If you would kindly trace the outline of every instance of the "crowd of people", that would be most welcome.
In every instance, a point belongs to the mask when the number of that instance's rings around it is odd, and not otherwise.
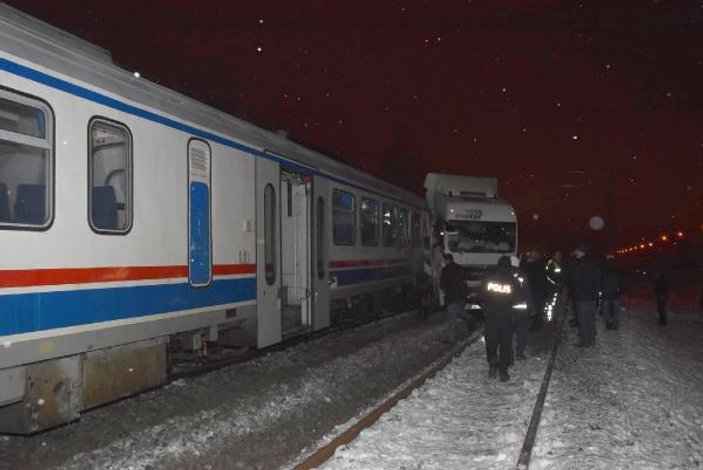
[[[458,338],[458,324],[469,296],[478,295],[472,301],[480,304],[484,320],[486,350],[490,377],[499,377],[503,381],[509,380],[508,367],[516,360],[525,360],[528,331],[542,329],[546,317],[550,318],[558,299],[570,314],[569,322],[578,332],[577,347],[586,348],[596,345],[596,321],[600,314],[607,330],[617,330],[620,326],[620,301],[623,288],[622,273],[613,255],[607,255],[602,261],[598,260],[588,245],[582,243],[576,245],[566,258],[558,251],[546,258],[537,250],[531,250],[520,261],[516,257],[502,256],[495,267],[486,271],[477,293],[470,294],[462,267],[456,263],[452,254],[444,252],[440,243],[435,243],[432,252],[433,289],[446,307],[447,323],[447,342],[454,343]],[[655,276],[654,291],[659,325],[666,326],[667,320],[668,282],[662,271]],[[703,310],[703,289],[700,303]]]
[[[622,294],[622,274],[613,256],[608,254],[602,263],[598,261],[588,246],[579,243],[564,260],[559,251],[547,258],[534,249],[521,262],[515,257],[501,256],[496,266],[486,272],[477,293],[484,317],[484,333],[490,377],[500,377],[501,382],[509,380],[508,368],[517,360],[525,360],[528,331],[542,328],[546,312],[551,312],[558,295],[573,314],[569,323],[578,330],[579,339],[575,346],[585,348],[594,346],[596,342],[596,323],[598,315],[602,315],[606,330],[617,330],[620,325],[620,298]],[[461,268],[450,254],[445,254],[441,274],[435,282],[441,291],[446,305],[448,342],[457,341],[457,324],[469,294]],[[660,325],[666,325],[666,306],[668,291],[665,277],[661,273],[656,280],[655,292]]]

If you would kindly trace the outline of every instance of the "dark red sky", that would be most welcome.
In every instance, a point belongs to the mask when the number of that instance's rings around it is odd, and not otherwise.
[[[591,239],[586,220],[593,215],[606,215],[606,172],[613,172],[617,239],[620,245],[673,228],[696,229],[703,220],[703,1],[452,1],[242,1],[126,0],[115,2],[35,0],[9,0],[11,5],[110,50],[116,63],[145,77],[272,130],[285,130],[293,138],[348,163],[420,193],[424,172],[435,171],[498,176],[501,192],[516,206],[522,224],[523,248],[536,244],[549,248],[574,239]]]

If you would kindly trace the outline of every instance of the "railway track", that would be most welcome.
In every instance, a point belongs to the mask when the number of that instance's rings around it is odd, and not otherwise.
[[[307,470],[316,468],[322,465],[333,456],[337,448],[351,442],[365,429],[373,425],[384,414],[391,410],[400,400],[404,399],[447,366],[454,358],[459,356],[470,346],[476,343],[483,334],[479,331],[472,334],[443,357],[417,375],[398,391],[340,434],[335,437],[309,455],[302,461],[295,465],[294,470]],[[530,460],[546,397],[558,348],[565,323],[565,315],[558,315],[556,334],[550,349],[550,354],[533,410],[515,468],[519,470],[525,470],[529,468]]]
[[[295,336],[263,349],[256,349],[252,348],[238,352],[233,352],[227,357],[222,357],[196,360],[184,360],[175,364],[169,375],[168,383],[184,378],[195,377],[233,365],[240,364],[274,352],[281,351],[299,344],[306,343],[317,340],[331,334],[355,328],[394,317],[401,317],[407,315],[419,315],[417,308],[404,311],[377,316],[351,322],[321,330]]]

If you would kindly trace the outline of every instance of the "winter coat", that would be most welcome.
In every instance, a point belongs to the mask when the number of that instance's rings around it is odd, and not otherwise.
[[[479,294],[482,304],[485,318],[487,322],[509,323],[512,322],[517,311],[514,306],[524,301],[520,284],[510,268],[498,267],[485,274],[480,287]]]
[[[568,278],[571,291],[571,295],[574,301],[579,302],[597,301],[601,280],[601,275],[599,265],[593,256],[588,254],[579,259],[574,260],[569,269]]]
[[[546,261],[543,257],[538,259],[525,263],[523,270],[526,274],[532,291],[532,296],[536,302],[544,302],[547,296],[549,284],[547,277],[546,265]]]
[[[528,278],[524,272],[519,268],[513,267],[511,271],[513,275],[518,281],[520,285],[520,292],[521,298],[527,303],[527,308],[524,312],[530,315],[536,315],[536,307],[532,296],[532,292],[530,282]]]
[[[444,267],[441,272],[440,283],[440,287],[445,293],[445,301],[447,304],[456,303],[465,303],[468,295],[468,289],[463,278],[462,268],[454,262],[451,262]]]
[[[655,294],[657,299],[667,300],[668,295],[668,286],[666,278],[663,274],[657,276],[655,283]]]
[[[617,265],[614,260],[607,260],[604,266],[601,279],[601,289],[603,300],[616,300],[620,299],[622,287],[621,284],[621,276]]]
[[[553,257],[546,263],[546,276],[549,282],[554,286],[558,287],[562,284],[563,278],[563,274],[561,265]]]

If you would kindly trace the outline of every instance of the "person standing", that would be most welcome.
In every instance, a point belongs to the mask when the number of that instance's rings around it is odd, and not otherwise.
[[[547,278],[547,271],[546,267],[547,263],[545,259],[538,250],[532,250],[524,267],[524,271],[528,278],[531,290],[531,295],[534,302],[535,308],[532,325],[533,329],[538,329],[542,327],[543,323],[543,317],[548,296],[549,282]]]
[[[658,324],[661,326],[667,326],[667,317],[666,306],[668,298],[668,284],[665,275],[661,272],[656,276],[655,287],[655,293],[658,315],[659,315]]]
[[[600,269],[596,260],[591,254],[589,248],[584,244],[579,244],[573,251],[575,260],[570,268],[570,276],[573,304],[576,316],[580,340],[577,344],[578,347],[587,347],[595,344],[596,332],[595,316],[601,278]]]
[[[520,285],[520,291],[521,299],[525,301],[524,308],[517,309],[514,313],[515,357],[520,360],[526,360],[525,352],[528,336],[528,324],[530,315],[534,315],[535,309],[534,303],[532,299],[531,290],[529,280],[519,267],[513,266],[512,269],[513,276],[517,279]]]
[[[453,254],[445,254],[445,265],[441,272],[440,281],[440,287],[444,292],[444,297],[446,305],[447,323],[447,332],[449,341],[455,343],[458,336],[458,318],[463,309],[467,299],[468,293],[468,288],[463,278],[462,268],[454,262]]]
[[[612,329],[617,330],[619,325],[619,303],[621,295],[621,278],[619,269],[613,255],[607,255],[603,270],[601,281],[602,303],[603,315],[607,329]]]
[[[433,243],[431,249],[431,255],[432,276],[434,288],[434,295],[439,307],[443,306],[445,302],[444,296],[441,289],[440,283],[441,273],[445,264],[445,256],[440,236],[435,234],[433,237]]]
[[[500,373],[500,380],[504,382],[509,380],[508,368],[512,360],[513,325],[515,320],[515,306],[521,302],[519,281],[514,277],[509,256],[502,256],[499,260],[496,268],[485,275],[480,286],[479,296],[482,302],[485,319],[485,337],[487,358],[489,365],[489,377],[494,378]]]

